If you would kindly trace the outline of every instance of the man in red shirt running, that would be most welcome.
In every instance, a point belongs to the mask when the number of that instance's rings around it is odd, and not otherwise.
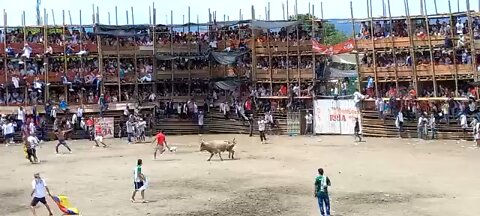
[[[160,151],[160,156],[165,150],[165,146],[170,152],[172,151],[168,145],[167,146],[166,138],[162,129],[155,137],[155,138],[152,142],[152,144],[156,142],[156,144],[154,148],[154,160],[156,160],[157,151]]]

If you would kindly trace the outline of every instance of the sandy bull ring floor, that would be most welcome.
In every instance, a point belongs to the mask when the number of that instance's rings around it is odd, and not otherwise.
[[[86,141],[70,141],[74,154],[54,155],[54,142],[43,144],[38,153],[41,163],[33,166],[24,158],[21,146],[0,147],[0,186],[0,215],[13,216],[30,215],[29,209],[32,175],[37,171],[46,179],[52,193],[67,195],[72,203],[84,215],[153,215],[200,216],[211,215],[292,216],[319,215],[317,203],[313,195],[313,183],[317,168],[323,167],[332,181],[330,192],[333,215],[387,215],[391,216],[416,215],[444,215],[475,216],[480,215],[480,183],[480,150],[473,148],[471,142],[402,140],[398,139],[370,139],[357,145],[353,141],[353,137],[345,136],[292,137],[280,136],[271,138],[268,145],[260,145],[259,138],[240,135],[204,135],[205,140],[237,138],[236,160],[227,160],[228,153],[223,154],[225,161],[221,162],[216,156],[208,163],[209,153],[199,151],[199,136],[168,136],[167,141],[178,148],[176,153],[167,152],[154,162],[150,144],[127,145],[125,140],[105,139],[110,148],[92,148],[93,143]],[[144,173],[149,177],[149,188],[146,192],[147,204],[131,203],[130,198],[133,187],[133,169],[138,158],[144,159]],[[47,215],[46,209],[40,204],[36,212],[40,215]],[[48,199],[56,216],[61,214],[52,201]]]

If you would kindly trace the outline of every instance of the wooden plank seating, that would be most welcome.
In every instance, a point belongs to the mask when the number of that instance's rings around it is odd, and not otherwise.
[[[362,123],[363,135],[369,137],[379,137],[398,138],[398,130],[395,125],[395,118],[392,116],[386,116],[385,120],[381,119],[376,111],[372,111],[364,110],[362,113]],[[451,140],[464,139],[463,135],[463,131],[461,127],[452,119],[449,124],[442,122],[437,121],[437,135],[438,139],[446,139]],[[417,120],[409,120],[408,121],[406,117],[403,125],[404,131],[402,134],[402,138],[418,138],[417,133]],[[472,140],[473,138],[472,131],[469,127],[467,136],[464,138],[467,140]]]

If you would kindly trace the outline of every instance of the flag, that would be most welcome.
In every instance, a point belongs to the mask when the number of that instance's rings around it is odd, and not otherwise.
[[[67,196],[62,195],[58,195],[60,196],[52,196],[52,198],[59,208],[64,214],[65,215],[79,215],[79,212],[77,208],[72,208]]]
[[[336,55],[340,54],[349,53],[354,49],[353,43],[353,39],[348,40],[344,42],[331,46],[324,45],[313,39],[312,40],[312,50],[320,54],[329,55]]]

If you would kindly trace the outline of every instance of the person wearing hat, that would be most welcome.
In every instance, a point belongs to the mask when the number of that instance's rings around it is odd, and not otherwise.
[[[40,203],[44,204],[48,211],[50,216],[54,216],[46,200],[46,197],[47,193],[50,197],[51,196],[50,192],[44,179],[41,178],[39,173],[35,173],[34,176],[34,180],[32,181],[32,185],[33,191],[32,189],[31,195],[33,198],[30,205],[33,215],[36,216],[35,206],[40,202]]]

